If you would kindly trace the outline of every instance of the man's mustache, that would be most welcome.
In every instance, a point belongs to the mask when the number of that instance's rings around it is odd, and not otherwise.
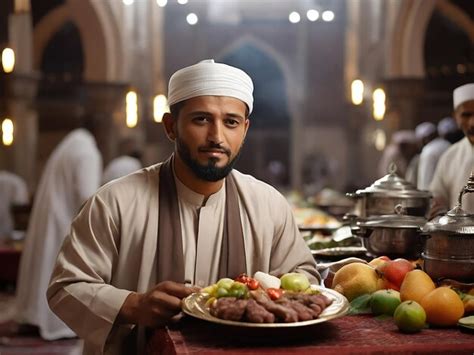
[[[197,149],[201,152],[216,151],[218,151],[225,154],[230,157],[231,155],[231,151],[227,148],[223,147],[219,144],[210,144],[206,146],[202,146]]]

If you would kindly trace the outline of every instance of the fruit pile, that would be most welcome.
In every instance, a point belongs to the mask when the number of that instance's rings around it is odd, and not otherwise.
[[[447,286],[436,286],[430,276],[420,269],[416,269],[416,264],[404,259],[390,260],[386,255],[374,259],[367,264],[361,263],[352,263],[344,266],[335,273],[332,284],[332,288],[346,296],[351,303],[354,313],[364,313],[364,309],[375,315],[393,316],[395,323],[402,332],[415,332],[420,330],[428,324],[434,326],[452,326],[462,323],[461,316],[474,312],[474,288],[465,293]]]

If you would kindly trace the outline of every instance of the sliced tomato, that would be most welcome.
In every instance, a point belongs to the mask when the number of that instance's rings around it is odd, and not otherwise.
[[[266,291],[268,296],[271,298],[269,299],[275,300],[280,299],[283,294],[283,290],[281,289],[272,288],[268,288]]]

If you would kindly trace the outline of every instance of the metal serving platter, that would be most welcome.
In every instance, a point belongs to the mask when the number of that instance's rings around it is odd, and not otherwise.
[[[318,290],[324,295],[333,300],[333,303],[323,311],[317,319],[305,321],[286,323],[257,323],[233,321],[225,320],[215,317],[210,314],[209,309],[205,304],[209,296],[208,294],[202,293],[194,293],[183,300],[182,305],[183,312],[193,317],[218,324],[251,328],[291,328],[308,326],[328,321],[345,315],[349,309],[349,302],[343,295],[331,289],[324,288],[317,285],[312,285],[311,288]]]

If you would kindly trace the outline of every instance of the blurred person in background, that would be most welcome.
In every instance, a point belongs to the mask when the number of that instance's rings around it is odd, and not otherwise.
[[[415,133],[417,140],[419,151],[411,160],[406,170],[405,179],[416,187],[418,187],[418,178],[419,164],[421,152],[425,146],[437,137],[436,130],[436,124],[429,122],[423,122],[416,126]]]
[[[142,153],[138,149],[134,149],[127,154],[117,157],[110,161],[105,168],[103,173],[102,184],[104,184],[118,178],[129,174],[142,168]]]
[[[442,155],[437,165],[430,187],[433,194],[433,203],[431,211],[431,216],[443,213],[457,204],[459,193],[466,184],[470,175],[474,170],[474,82],[460,86],[453,91],[453,96],[454,116],[457,124],[462,130],[465,136],[462,140],[450,146]],[[464,194],[463,201],[463,209],[469,213],[474,213],[474,194]]]
[[[409,163],[416,153],[418,149],[416,136],[414,130],[399,130],[393,134],[389,145],[385,149],[379,162],[377,170],[378,176],[381,177],[389,173],[389,167],[391,163],[395,164],[397,169],[395,174],[404,177]]]
[[[418,176],[417,180],[419,189],[424,190],[428,190],[435,171],[436,167],[441,156],[449,147],[452,144],[445,138],[449,135],[457,131],[458,128],[455,120],[451,117],[445,117],[438,123],[437,130],[438,136],[426,144],[422,150],[419,161]]]
[[[253,106],[253,81],[243,70],[211,60],[206,60],[177,71],[171,77],[168,90],[170,111],[163,116],[163,127],[168,138],[174,142],[174,151],[168,159],[106,184],[88,200],[75,219],[58,257],[48,290],[48,298],[51,309],[69,324],[85,342],[83,354],[142,354],[140,345],[145,343],[145,327],[159,327],[165,325],[181,312],[181,300],[202,287],[212,284],[224,277],[233,278],[244,272],[252,276],[257,270],[277,275],[289,272],[303,272],[314,284],[320,280],[315,261],[300,233],[288,202],[274,187],[233,169],[245,141]]]
[[[0,241],[7,239],[12,236],[14,225],[13,217],[11,211],[12,205],[25,205],[29,203],[29,195],[27,185],[23,178],[13,173],[6,171],[0,171]]]
[[[18,277],[16,296],[16,320],[20,325],[18,331],[37,329],[41,337],[46,340],[51,340],[77,336],[49,308],[46,297],[46,291],[56,257],[65,237],[69,231],[71,222],[83,203],[95,192],[100,185],[102,173],[102,158],[96,144],[96,136],[101,124],[99,116],[84,116],[82,120],[82,128],[75,129],[66,136],[52,152],[46,164],[37,189],[25,240]]]

